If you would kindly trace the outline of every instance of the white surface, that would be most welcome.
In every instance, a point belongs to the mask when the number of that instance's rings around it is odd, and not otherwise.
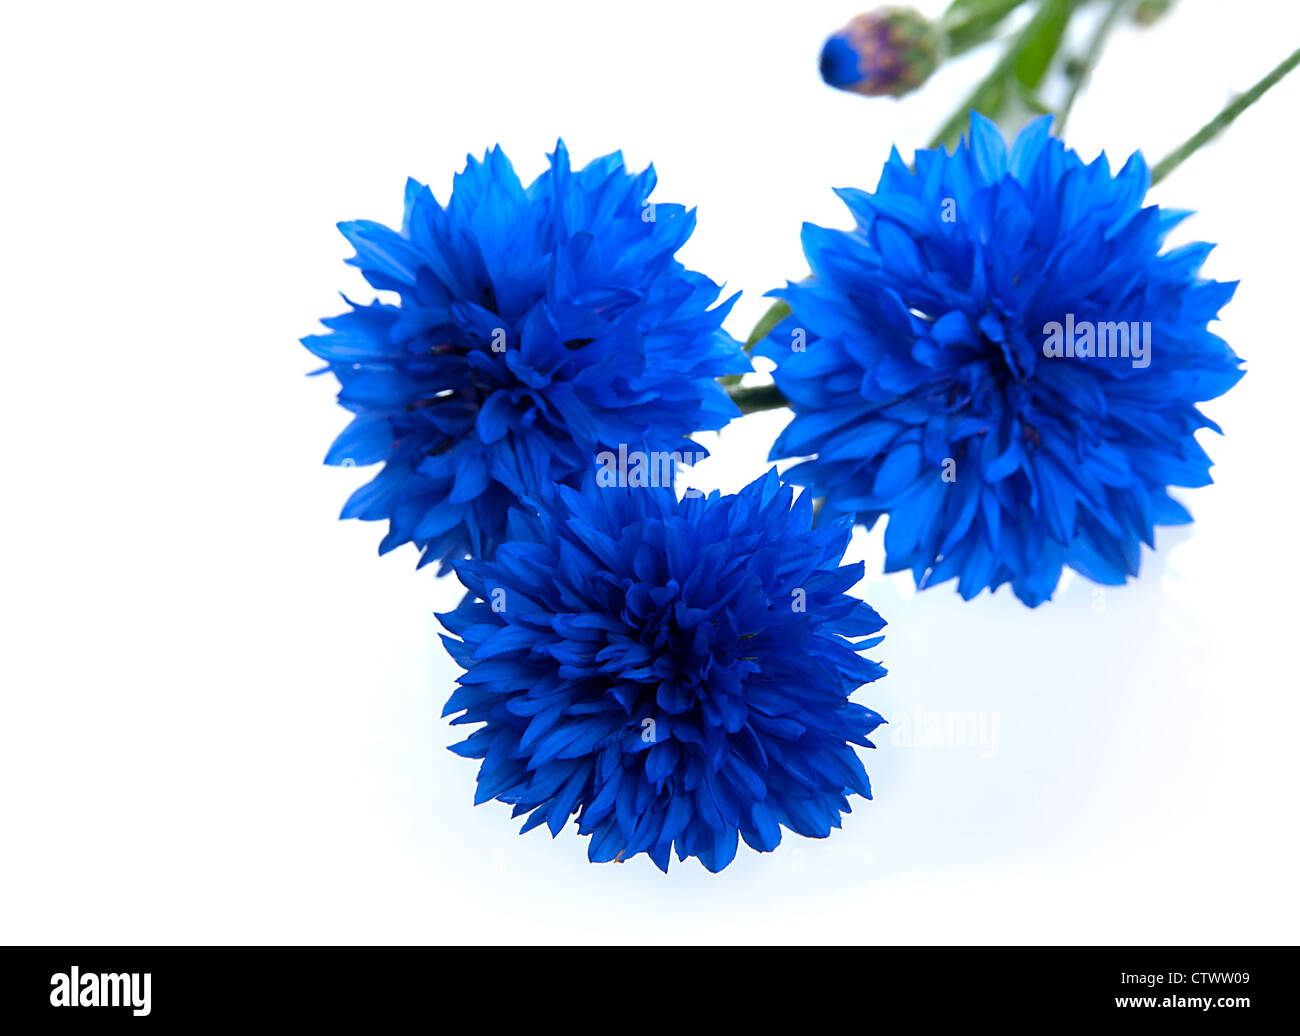
[[[445,192],[466,154],[500,141],[528,179],[561,134],[581,162],[621,146],[633,166],[657,163],[661,198],[699,206],[700,228],[682,258],[746,293],[728,326],[741,338],[764,308],[763,291],[801,273],[800,222],[848,223],[831,186],[873,187],[889,145],[920,146],[988,56],[948,69],[903,106],[832,93],[817,80],[817,48],[856,3],[423,3],[9,6],[0,29],[4,313],[3,712],[0,716],[0,938],[7,942],[414,941],[1293,942],[1296,938],[1295,430],[1297,421],[1295,131],[1299,73],[1156,190],[1158,202],[1199,209],[1185,236],[1219,241],[1207,272],[1243,282],[1220,327],[1251,373],[1209,411],[1228,433],[1210,443],[1217,485],[1182,495],[1198,519],[1190,533],[1163,533],[1137,584],[1107,591],[1102,612],[1082,578],[1035,612],[1003,592],[964,605],[948,586],[914,597],[904,580],[879,577],[879,533],[854,541],[871,574],[860,590],[892,623],[877,654],[892,674],[858,696],[894,720],[867,761],[876,793],[829,841],[788,838],[773,856],[746,851],[718,878],[694,864],[590,866],[576,833],[518,835],[504,805],[470,806],[475,765],[444,750],[458,736],[437,716],[455,678],[431,614],[457,598],[406,550],[375,561],[380,526],[333,520],[361,473],[319,466],[344,417],[297,339],[340,308],[337,289],[367,295],[333,223],[351,217],[397,220],[408,173]],[[1120,33],[1070,122],[1070,142],[1085,153],[1161,155],[1296,45],[1300,20],[1292,3],[1185,1],[1165,25]],[[783,416],[771,413],[732,427],[693,482],[733,489],[757,474]],[[902,730],[917,711],[983,713],[989,749],[911,746]]]

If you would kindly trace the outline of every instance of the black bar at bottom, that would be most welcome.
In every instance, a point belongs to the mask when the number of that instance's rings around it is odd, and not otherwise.
[[[270,1021],[397,1025],[415,1018],[431,1032],[444,1025],[464,1029],[467,1009],[475,1027],[497,1028],[504,1019],[621,1029],[628,1020],[695,1026],[716,1013],[736,1024],[750,1011],[791,1010],[806,1025],[838,1026],[845,1012],[867,1024],[874,1018],[1014,1020],[1168,1014],[1182,1022],[1198,1016],[1225,1022],[1231,1013],[1285,1018],[1295,1014],[1294,950],[1288,947],[849,947],[763,948],[713,947],[446,948],[438,947],[10,947],[0,950],[0,1024],[24,1021],[48,1029],[169,1028],[177,1024]]]

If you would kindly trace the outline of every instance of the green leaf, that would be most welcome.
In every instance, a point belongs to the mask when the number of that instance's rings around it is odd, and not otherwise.
[[[1057,53],[1077,0],[1043,0],[1042,5],[1017,42],[1014,74],[1019,83],[1030,90],[1034,90],[1041,84]]]
[[[777,324],[791,314],[791,310],[788,304],[782,300],[777,300],[759,320],[745,343],[744,348],[748,354],[756,345],[769,335]],[[728,375],[718,379],[721,385],[728,388],[740,384],[743,375]]]
[[[976,110],[999,124],[1009,97],[1019,95],[1009,93],[1008,86],[1014,83],[1034,91],[1045,76],[1059,48],[1071,15],[1082,0],[1044,0],[1032,17],[1009,44],[993,69],[957,109],[936,135],[931,146],[952,147],[957,143],[966,127],[971,110]]]
[[[770,334],[777,324],[791,314],[791,307],[783,300],[778,300],[762,317],[751,333],[745,344],[745,349],[748,353],[760,342]]]
[[[947,40],[949,53],[953,55],[959,54],[991,38],[992,34],[1008,15],[1027,0],[955,0],[940,18],[939,25]]]

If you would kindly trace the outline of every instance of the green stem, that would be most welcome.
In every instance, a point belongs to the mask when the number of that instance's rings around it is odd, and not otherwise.
[[[754,387],[729,387],[728,393],[744,415],[767,410],[778,409],[789,405],[787,400],[775,384]]]
[[[1099,59],[1106,40],[1118,21],[1131,5],[1132,0],[1112,0],[1110,7],[1098,25],[1090,41],[1076,73],[1072,79],[1068,94],[1054,126],[1054,134],[1059,137],[1064,137],[1064,128],[1075,101],[1091,74]]]
[[[1190,156],[1221,133],[1243,112],[1258,100],[1300,63],[1300,49],[1297,49],[1252,87],[1228,104],[1209,122],[1154,167],[1152,174],[1152,185],[1159,183]]]
[[[1005,90],[1005,82],[1015,64],[1017,55],[1015,47],[1009,47],[992,70],[977,86],[958,107],[930,142],[930,148],[944,147],[956,143],[967,124],[972,110],[977,110],[991,118],[996,118],[1001,102],[1001,97]]]

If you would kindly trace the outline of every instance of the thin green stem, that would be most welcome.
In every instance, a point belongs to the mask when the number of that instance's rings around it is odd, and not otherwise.
[[[1058,137],[1063,137],[1065,124],[1076,100],[1090,76],[1100,57],[1106,40],[1118,21],[1129,9],[1134,0],[1112,0],[1109,8],[1097,26],[1070,84],[1069,91],[1055,124],[1054,131]]]
[[[1252,87],[1229,103],[1210,121],[1154,167],[1152,174],[1152,185],[1158,184],[1189,157],[1221,133],[1242,113],[1300,64],[1300,49],[1297,49]]]
[[[778,409],[790,405],[775,383],[756,387],[730,387],[728,391],[731,397],[743,414],[748,414],[767,410]]]
[[[1016,47],[1007,48],[995,66],[958,107],[930,142],[930,148],[937,148],[956,143],[968,121],[972,110],[978,110],[992,118],[996,117],[1001,95],[1005,88],[1005,82],[1014,66],[1017,56]]]

